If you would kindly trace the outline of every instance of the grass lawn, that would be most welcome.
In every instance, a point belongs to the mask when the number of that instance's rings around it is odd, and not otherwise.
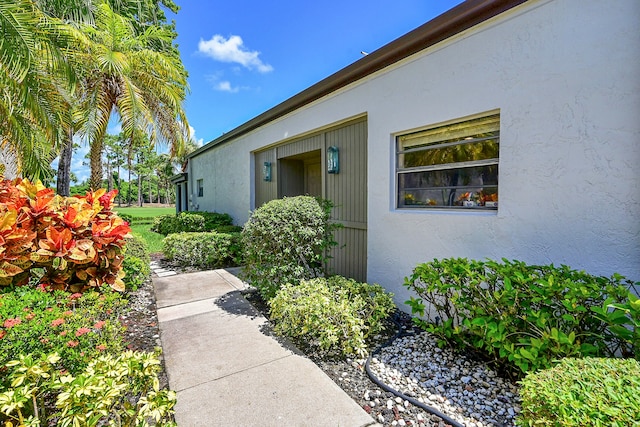
[[[154,217],[166,214],[175,214],[176,212],[175,207],[139,207],[135,206],[127,207],[118,207],[116,204],[113,208],[113,210],[119,213],[126,214],[130,215],[134,217]]]
[[[164,236],[160,234],[150,231],[151,225],[150,221],[146,221],[143,223],[137,223],[134,219],[131,227],[133,234],[142,239],[145,243],[149,252],[152,253],[162,252],[162,243]],[[114,206],[113,210],[122,214],[128,214],[135,218],[149,218],[167,214],[175,214],[175,207],[139,207],[135,206],[129,207],[122,207]]]
[[[161,235],[161,234],[150,231],[151,224],[135,224],[135,223],[131,225],[132,233],[143,240],[145,243],[149,252],[149,253],[153,253],[162,252],[162,242],[165,236]]]

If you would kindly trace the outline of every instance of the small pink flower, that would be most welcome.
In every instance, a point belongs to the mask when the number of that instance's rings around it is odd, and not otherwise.
[[[29,312],[31,309],[28,307],[24,307],[26,308],[23,308],[24,313],[25,312]]]
[[[8,329],[12,327],[21,323],[21,319],[20,318],[16,318],[14,319],[6,319],[4,322],[3,326]]]
[[[68,297],[72,300],[78,299],[82,297],[82,294],[80,293],[74,293],[72,294]]]
[[[78,337],[81,336],[87,333],[91,332],[90,328],[82,327],[78,329],[75,334],[77,338]]]
[[[66,321],[62,318],[59,318],[52,321],[51,324],[52,327],[56,327],[64,323]]]
[[[93,329],[102,329],[102,328],[106,322],[104,321],[99,321],[95,323],[93,327],[95,328]]]
[[[33,320],[31,319],[35,318],[35,313],[29,313],[26,317],[25,316],[26,320]]]
[[[72,348],[78,346],[80,342],[71,340],[67,342],[67,346]]]
[[[40,342],[43,344],[46,344],[50,341],[46,338],[40,338]]]
[[[106,345],[102,344],[100,344],[96,346],[96,349],[99,351],[103,351],[107,349]]]
[[[61,331],[59,335],[64,337],[65,336],[67,335],[67,331]]]
[[[74,313],[73,312],[69,310],[67,311],[66,311],[62,314],[65,316],[70,316]]]

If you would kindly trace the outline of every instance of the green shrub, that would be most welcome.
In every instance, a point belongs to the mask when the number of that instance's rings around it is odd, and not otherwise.
[[[198,212],[196,213],[204,218],[204,227],[203,231],[214,231],[223,232],[220,227],[233,226],[233,220],[231,216],[226,213],[208,212]]]
[[[132,215],[124,213],[118,213],[118,216],[123,220],[127,222],[131,225],[134,219],[134,218]]]
[[[12,181],[0,179],[0,222],[2,230],[0,234],[1,247],[0,254],[0,286],[22,286],[32,282],[37,278],[37,285],[53,289],[81,292],[93,288],[98,289],[107,284],[114,290],[123,291],[125,286],[121,279],[124,273],[121,269],[125,239],[130,231],[129,225],[112,210],[113,201],[117,194],[117,190],[106,192],[105,188],[88,192],[85,196],[63,197],[56,195],[53,189],[47,188],[39,181],[32,183],[26,179],[19,178]],[[36,276],[31,271],[39,271]]]
[[[233,226],[233,221],[230,215],[225,213],[207,212],[182,212],[178,214],[173,214],[161,215],[154,218],[151,230],[165,236],[169,234],[184,232],[198,232],[213,231],[226,232],[225,227]]]
[[[329,247],[334,243],[332,233],[334,226],[328,222],[332,205],[327,201],[320,201],[306,195],[270,201],[254,211],[243,229],[242,233],[245,252],[244,278],[256,288],[266,300],[271,299],[282,285],[289,283],[296,284],[303,280],[325,275],[324,267]]]
[[[61,372],[59,362],[62,358],[55,353],[38,357],[24,355],[7,363],[0,390],[0,413],[6,417],[7,425],[13,425],[12,420],[18,425],[27,426],[54,425],[63,427],[72,426],[118,425],[123,426],[176,426],[171,417],[176,401],[176,394],[172,391],[159,389],[158,373],[160,369],[158,354],[128,351],[116,356],[102,355],[92,360],[84,371],[76,375]]]
[[[216,227],[215,231],[219,233],[241,233],[243,228],[241,226],[231,225],[222,225]]]
[[[269,301],[271,319],[275,324],[274,332],[290,338],[295,342],[316,349],[322,353],[333,355],[346,355],[355,353],[361,356],[366,355],[366,340],[380,332],[383,327],[383,321],[395,308],[391,294],[386,293],[381,286],[361,283],[339,276],[301,281],[298,285],[286,284],[278,292],[274,298]]]
[[[226,234],[211,232],[186,232],[170,234],[163,240],[163,252],[166,257],[181,266],[189,266],[201,268],[216,268],[236,265],[240,257],[241,248],[240,245],[240,234]]]
[[[150,265],[150,257],[144,242],[135,236],[126,239],[123,264],[123,269],[125,273],[123,280],[126,286],[127,290],[135,290],[146,281],[149,280],[151,274]]]
[[[517,375],[527,371],[550,367],[554,360],[565,357],[631,355],[637,353],[639,345],[637,327],[633,323],[633,313],[615,307],[629,301],[631,283],[618,274],[610,278],[594,276],[562,266],[535,266],[516,261],[499,263],[492,261],[470,261],[466,259],[444,259],[418,265],[411,276],[405,280],[405,286],[419,295],[407,301],[414,312],[427,319],[415,319],[420,326],[439,337],[442,345],[446,342],[460,348],[476,347]]]
[[[104,352],[121,352],[125,347],[124,338],[124,329],[119,320],[126,308],[126,301],[119,293],[111,292],[101,293],[93,291],[82,294],[72,294],[60,291],[50,292],[28,287],[22,287],[0,295],[0,366],[23,355],[30,354],[36,357],[56,352],[61,356],[60,364],[70,372],[75,373],[87,366],[89,360]]]
[[[620,426],[640,426],[640,363],[633,359],[586,358],[582,359],[567,358],[560,361],[555,367],[527,375],[523,381],[520,393],[522,400],[522,409],[517,421],[519,426]]]

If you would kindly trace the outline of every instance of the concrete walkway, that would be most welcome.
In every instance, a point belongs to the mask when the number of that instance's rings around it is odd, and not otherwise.
[[[234,270],[217,270],[175,275],[151,265],[154,270],[153,280],[157,301],[159,326],[170,388],[177,392],[178,400],[175,417],[179,427],[206,426],[267,426],[360,427],[377,425],[371,417],[310,360],[295,353],[264,332],[268,323],[240,293],[246,285],[233,274]]]

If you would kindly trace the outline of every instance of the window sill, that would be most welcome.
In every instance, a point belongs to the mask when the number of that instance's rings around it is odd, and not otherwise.
[[[464,215],[477,216],[497,216],[498,208],[493,209],[479,208],[467,208],[465,209],[441,207],[443,208],[416,208],[396,207],[392,212],[404,214],[415,213],[415,214],[442,215],[459,215],[466,216]]]

